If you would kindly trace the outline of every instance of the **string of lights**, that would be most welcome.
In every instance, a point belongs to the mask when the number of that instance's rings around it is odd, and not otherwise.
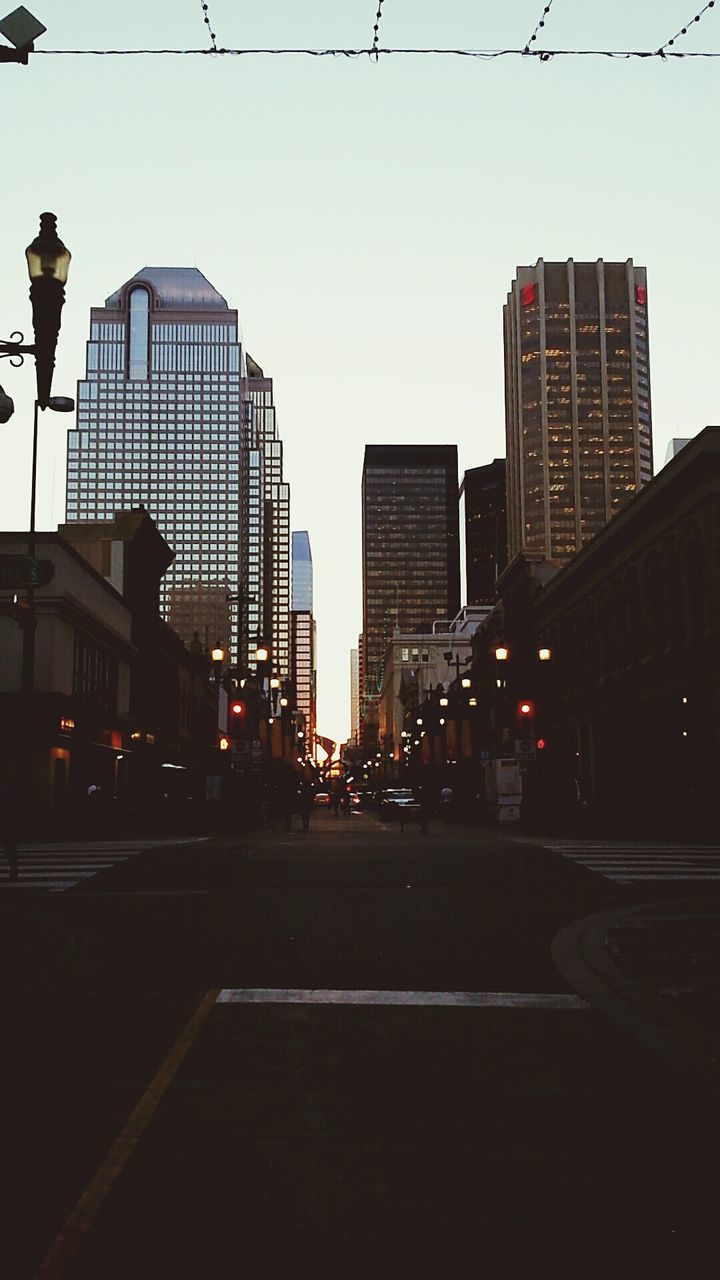
[[[506,57],[536,57],[543,61],[558,58],[575,58],[592,57],[627,60],[634,59],[720,59],[720,51],[680,51],[664,46],[655,50],[563,49],[549,51],[536,49],[508,49],[486,50],[444,48],[422,48],[418,47],[377,49],[378,56],[449,56],[488,61]],[[145,56],[216,56],[240,57],[257,56],[306,56],[316,58],[340,57],[348,59],[374,57],[374,49],[328,48],[293,48],[228,48],[206,49],[153,48],[115,49],[34,49],[32,58],[43,56],[104,56],[110,57]]]
[[[382,17],[384,0],[378,0],[378,6],[373,30],[374,34],[373,39],[372,52],[377,63],[379,56],[379,30]]]
[[[546,23],[546,19],[549,14],[553,4],[554,0],[548,0],[537,23],[535,28],[526,45],[523,54],[527,55],[534,51],[530,47],[537,39],[539,33]]]
[[[666,41],[656,52],[660,57],[667,56],[667,51],[680,38],[688,34],[688,29],[695,23],[699,23],[704,14],[709,10],[715,8],[715,0],[708,0],[704,7],[671,38]]]
[[[219,53],[217,46],[216,39],[216,33],[213,31],[209,15],[209,7],[206,0],[201,0],[201,6],[203,13],[203,20],[208,29],[212,44],[212,53]]]

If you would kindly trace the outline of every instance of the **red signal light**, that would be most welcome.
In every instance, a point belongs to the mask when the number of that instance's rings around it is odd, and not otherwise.
[[[538,738],[537,743],[537,750],[544,750],[547,744],[545,738]]]
[[[527,701],[519,702],[518,710],[520,715],[525,716],[531,716],[533,708],[531,703]]]
[[[245,704],[241,702],[232,702],[230,709],[232,714],[238,717],[243,715],[245,711]]]

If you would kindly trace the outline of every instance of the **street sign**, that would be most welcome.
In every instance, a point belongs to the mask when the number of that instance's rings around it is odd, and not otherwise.
[[[515,753],[516,757],[519,761],[524,760],[536,759],[536,742],[534,738],[515,739]]]
[[[54,577],[55,568],[52,562],[45,560],[39,561],[25,554],[7,554],[0,556],[0,590],[16,590],[34,586],[47,585]]]

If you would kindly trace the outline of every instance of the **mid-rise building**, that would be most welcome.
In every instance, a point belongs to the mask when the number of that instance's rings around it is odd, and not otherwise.
[[[316,729],[316,626],[313,614],[313,573],[310,541],[308,531],[293,531],[292,536],[292,677],[295,690],[297,709],[303,714],[306,728],[306,741],[310,749],[314,748]]]
[[[312,614],[308,611],[293,610],[291,614],[292,626],[292,677],[295,693],[295,704],[303,719],[306,746],[310,752],[314,753],[317,726],[316,719],[316,626]]]
[[[463,579],[462,598],[468,606],[494,602],[496,581],[507,563],[506,463],[501,457],[490,464],[465,471],[460,490],[460,533],[464,553],[460,560]]]
[[[533,266],[519,267],[504,309],[508,535],[510,560],[521,551],[534,552],[553,562],[564,563],[592,538],[652,475],[652,449],[646,269],[628,262],[545,262],[541,259]]]
[[[427,633],[394,631],[389,642],[385,660],[383,682],[379,703],[378,741],[384,759],[393,758],[399,765],[404,749],[403,730],[410,712],[422,707],[433,695],[459,685],[462,675],[467,675],[472,658],[472,637],[491,610],[491,605],[465,606],[455,619],[437,621]]]
[[[460,587],[457,447],[453,445],[366,445],[362,487],[363,552],[363,639],[361,705],[360,711],[362,746],[369,751],[377,744],[377,709],[388,642],[396,627],[405,632],[428,632],[437,618],[453,619],[458,612]]]
[[[352,648],[350,652],[350,742],[357,745],[359,738],[359,701],[360,679],[359,648]]]

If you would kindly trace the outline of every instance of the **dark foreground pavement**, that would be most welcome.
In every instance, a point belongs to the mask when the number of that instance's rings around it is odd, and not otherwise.
[[[2,1150],[4,1275],[83,1278],[228,1277],[492,1276],[705,1275],[704,1251],[714,1245],[718,1117],[711,1072],[696,1075],[593,1001],[578,999],[550,955],[555,935],[600,912],[613,914],[616,966],[644,983],[620,916],[640,906],[636,896],[535,845],[472,830],[396,831],[361,813],[346,821],[321,814],[308,835],[273,831],[197,846],[154,849],[65,893],[1,902],[3,950]],[[427,993],[473,993],[474,1003],[411,1002]],[[396,1003],[345,1003],[381,991]],[[302,1003],[276,1003],[285,989],[303,991]]]

